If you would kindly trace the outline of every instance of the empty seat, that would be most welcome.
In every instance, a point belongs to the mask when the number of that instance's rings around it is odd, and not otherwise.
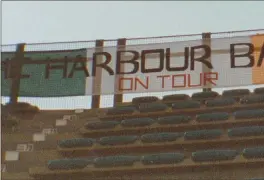
[[[141,141],[145,143],[163,142],[175,141],[177,138],[181,137],[181,133],[174,132],[176,133],[170,132],[165,132],[163,133],[153,133],[145,134],[141,136]]]
[[[71,139],[61,140],[58,142],[58,146],[62,148],[68,148],[83,147],[88,147],[92,146],[95,142],[97,140],[90,138],[74,138],[76,139]]]
[[[186,94],[172,94],[174,95],[169,95],[163,96],[163,99],[161,100],[166,101],[179,101],[186,100],[190,98],[190,96]]]
[[[193,94],[192,97],[193,100],[201,100],[210,98],[214,98],[220,95],[216,92],[212,91],[208,91],[206,92],[198,92]]]
[[[254,89],[254,93],[257,94],[264,94],[264,87],[260,87],[262,88],[258,88]]]
[[[142,112],[152,112],[163,111],[167,109],[169,107],[165,104],[159,103],[143,103],[139,105],[139,111]]]
[[[258,146],[260,147],[247,148],[246,147],[243,151],[243,156],[246,158],[264,158],[264,146]]]
[[[136,97],[132,99],[132,104],[133,104],[137,105],[143,103],[150,103],[155,102],[159,100],[159,98],[154,96],[148,96],[144,97]]]
[[[95,167],[108,167],[125,166],[131,166],[136,162],[140,160],[140,157],[136,156],[132,156],[126,155],[128,156],[120,155],[119,156],[115,156],[101,157],[95,159],[94,162]]]
[[[259,118],[263,118],[264,116],[264,109],[255,109],[253,110],[242,110],[234,112],[235,119],[244,119]]]
[[[111,129],[118,125],[120,123],[116,121],[105,121],[103,122],[94,122],[86,123],[85,126],[87,129],[95,130],[104,129]]]
[[[208,113],[200,114],[196,116],[196,121],[201,122],[217,121],[221,121],[228,120],[229,118],[229,113],[223,112],[217,112],[213,113]]]
[[[218,99],[207,100],[205,103],[205,105],[208,107],[212,107],[227,106],[234,105],[236,102],[236,100],[232,98],[220,98]]]
[[[106,114],[109,115],[114,115],[127,114],[131,114],[135,112],[136,111],[136,107],[132,106],[118,106],[120,107],[116,107],[108,109]]]
[[[161,124],[175,124],[188,123],[191,119],[191,117],[186,115],[177,115],[175,116],[170,116],[162,117],[158,118],[158,123]]]
[[[153,119],[149,118],[137,118],[135,119],[131,119],[123,120],[121,121],[121,125],[125,127],[130,127],[143,126],[147,126],[152,124],[156,122]]]
[[[185,109],[194,108],[198,108],[200,107],[200,103],[199,101],[187,100],[185,101],[180,102],[176,103],[173,103],[172,105],[172,109]]]
[[[216,138],[221,136],[223,132],[221,131],[223,130],[217,129],[213,129],[211,130],[200,130],[185,132],[184,135],[184,139],[186,140],[190,140],[207,139],[211,139]]]
[[[254,136],[263,135],[264,133],[264,126],[248,126],[246,127],[240,127],[229,129],[228,130],[228,136],[230,137],[247,136]]]
[[[133,143],[138,139],[138,136],[108,136],[106,137],[102,137],[99,139],[99,143],[102,145],[123,145]]]
[[[264,103],[264,94],[254,94],[256,95],[251,95],[241,98],[240,102],[242,103],[240,104],[251,104],[260,103]]]
[[[85,168],[86,166],[91,164],[93,163],[93,159],[91,158],[78,158],[74,159],[67,159],[53,160],[49,160],[47,165],[50,170],[63,170],[80,169]]]
[[[248,95],[250,94],[250,91],[247,89],[236,89],[232,90],[227,90],[223,91],[222,96],[225,97],[238,97]]]
[[[203,151],[197,151],[192,153],[192,157],[193,161],[197,162],[210,161],[214,161],[229,160],[233,160],[238,154],[239,153],[235,150],[205,150]]]
[[[172,164],[182,162],[184,159],[184,154],[180,153],[161,153],[157,154],[153,154],[147,155],[142,156],[141,162],[145,165],[158,164]]]

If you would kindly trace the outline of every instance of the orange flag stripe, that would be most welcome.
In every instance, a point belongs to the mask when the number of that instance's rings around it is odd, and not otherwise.
[[[252,67],[252,83],[255,84],[264,84],[264,63],[262,63],[261,67],[257,67],[257,62],[259,58],[260,54],[260,51],[255,51],[254,54],[255,64],[254,62],[254,67]],[[264,42],[264,34],[259,34],[251,37],[251,41],[255,48],[261,48]]]

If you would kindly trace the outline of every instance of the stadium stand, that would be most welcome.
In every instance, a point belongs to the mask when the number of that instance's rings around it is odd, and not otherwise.
[[[214,179],[251,179],[257,176],[264,176],[264,109],[263,99],[255,97],[262,97],[263,89],[255,89],[254,93],[249,95],[248,91],[244,90],[224,91],[222,95],[211,93],[203,93],[195,94],[191,97],[184,95],[173,95],[168,100],[166,95],[162,100],[152,97],[134,98],[131,104],[126,103],[127,106],[121,106],[107,109],[85,110],[79,114],[74,111],[38,111],[29,111],[35,115],[33,119],[24,119],[19,121],[19,129],[11,133],[2,134],[3,151],[2,156],[4,160],[2,163],[9,172],[3,172],[3,179],[13,179],[12,174],[20,175],[20,179],[91,179],[158,179],[163,176],[167,179],[189,179],[187,174],[191,172],[193,179]],[[56,120],[64,118],[69,124],[64,126],[56,125]],[[34,122],[44,122],[39,128],[30,126]],[[2,112],[8,109],[8,105],[2,107]],[[190,100],[178,103],[187,97]],[[6,113],[2,113],[2,118],[7,117]],[[233,96],[241,98],[233,101]],[[40,133],[44,130],[45,137]],[[206,169],[207,173],[200,173]],[[222,176],[216,178],[217,174]],[[28,108],[23,109],[28,112]]]
[[[57,50],[42,51],[43,45],[35,51],[25,51],[23,56],[19,57],[19,51],[2,53],[2,88],[2,96],[10,96],[10,103],[1,104],[2,145],[1,158],[1,180],[8,180],[264,180],[264,88],[255,88],[253,92],[245,88],[225,90],[221,93],[214,91],[218,86],[206,85],[195,85],[204,92],[184,93],[189,87],[182,88],[181,94],[165,95],[161,98],[153,95],[132,98],[131,102],[123,102],[118,96],[125,93],[117,92],[115,85],[112,92],[110,86],[116,83],[115,78],[106,78],[107,83],[100,89],[101,85],[96,84],[96,73],[92,80],[92,89],[88,82],[91,78],[82,74],[81,68],[77,67],[78,63],[88,67],[81,61],[84,56],[89,63],[92,56],[87,57],[88,45],[84,44],[83,49]],[[194,56],[195,47],[185,48],[191,44],[199,45],[211,44],[212,52],[216,59],[214,65],[218,71],[227,71],[227,66],[219,70],[218,64],[227,65],[221,55],[230,55],[230,51],[222,46],[236,42],[250,44],[260,51],[264,36],[258,35],[235,37],[231,40],[218,38],[208,42],[203,33],[202,39],[198,41],[183,41],[175,43],[177,47],[176,55]],[[52,110],[44,110],[25,102],[15,102],[19,96],[24,97],[51,97],[84,96],[92,95],[92,109]],[[230,72],[219,74],[219,88],[236,86],[232,83],[243,84],[243,88],[249,85],[264,84],[263,77],[263,64],[261,60],[264,50],[264,45],[261,52],[254,52],[254,60],[259,60],[261,67],[251,67],[240,72],[241,67],[237,68],[229,68]],[[25,58],[23,73],[32,75],[31,79],[22,79],[19,89],[9,88],[14,81],[9,79],[9,64],[13,59]],[[98,96],[114,93],[114,106],[109,108],[100,108],[100,102]],[[92,43],[92,53],[101,53],[102,46],[110,52],[111,48],[104,46],[101,39]],[[208,70],[204,65],[191,59],[193,64],[197,63],[197,71],[192,76],[198,76]],[[59,59],[65,64],[50,66]],[[119,39],[117,45],[118,49],[125,44]],[[150,92],[157,92],[162,89],[155,86]],[[168,48],[163,54],[166,60],[170,59],[167,55]],[[184,78],[191,79],[188,69]],[[179,69],[180,64],[173,64],[177,67],[165,67]],[[68,63],[73,67],[66,72]],[[178,52],[179,47],[187,52]],[[47,73],[49,67],[54,74]],[[114,55],[106,51],[104,55]],[[152,41],[151,48],[157,45]],[[239,56],[243,56],[242,47]],[[74,78],[67,78],[73,75],[76,69]],[[140,47],[132,45],[131,49]],[[96,91],[105,90],[101,94]],[[148,52],[145,48],[138,49]],[[171,92],[178,88],[172,87]],[[138,93],[146,92],[141,89]],[[134,77],[142,75],[137,73]],[[218,60],[222,58],[223,63]],[[144,67],[146,71],[150,69]],[[44,70],[46,74],[39,70]]]

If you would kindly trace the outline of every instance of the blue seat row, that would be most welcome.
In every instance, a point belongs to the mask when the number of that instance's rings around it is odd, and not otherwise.
[[[165,101],[180,101],[192,99],[193,100],[200,100],[216,98],[220,96],[217,92],[213,91],[210,91],[206,92],[199,92],[192,94],[191,98],[189,95],[183,94],[177,94],[167,95],[163,96],[162,100]],[[222,96],[223,97],[227,98],[228,97],[242,97],[250,94],[250,91],[247,89],[235,89],[233,90],[227,90],[223,91]],[[152,103],[160,100],[158,98],[154,96],[146,96],[144,97],[136,97],[132,99],[132,104],[139,105],[137,104],[144,103]],[[264,94],[264,88],[256,88],[254,91],[255,94]]]
[[[156,119],[150,118],[135,118],[122,120],[121,122],[117,121],[107,121],[91,122],[84,124],[85,128],[92,130],[106,129],[110,129],[114,128],[118,125],[120,124],[124,127],[138,127],[149,126],[155,123],[157,123],[161,125],[172,124],[181,124],[188,123],[191,121],[191,117],[187,115],[173,115],[175,116],[170,116],[160,117]],[[230,115],[229,113],[225,112],[211,112],[213,113],[208,113],[198,114],[196,117],[196,121],[199,122],[224,121],[229,119]],[[264,118],[264,109],[255,109],[253,110],[245,110],[237,111],[233,113],[235,119],[245,119],[260,118]]]
[[[212,91],[208,91],[206,92],[198,92],[193,94],[192,97],[193,100],[201,100],[215,98],[219,96],[220,95],[216,92]]]
[[[88,147],[93,146],[93,145],[96,141],[95,139],[89,138],[75,138],[73,139],[67,139],[58,141],[58,146],[62,148],[66,148],[79,147]]]
[[[213,113],[206,113],[200,114],[196,116],[196,121],[201,122],[219,121],[224,121],[229,119],[230,115],[229,113],[223,112],[217,112]]]
[[[127,156],[121,155],[117,156],[113,156],[103,157],[95,158],[94,162],[94,166],[97,167],[108,167],[125,166],[131,166],[136,162],[140,160],[140,157],[138,156],[133,156],[125,155]]]
[[[183,162],[186,157],[183,153],[175,152],[168,153],[148,154],[141,156],[124,155],[90,158],[65,159],[57,160],[52,160],[48,161],[48,168],[52,170],[59,169],[82,169],[89,165],[94,165],[94,167],[102,168],[122,166],[132,166],[136,162],[140,162],[144,165],[165,164],[174,164],[178,163]],[[193,152],[191,155],[191,159],[195,162],[221,161],[232,160],[236,158],[236,156],[241,155],[240,151],[229,149],[211,149],[209,150],[204,150]],[[264,147],[255,147],[251,148],[245,148],[242,152],[243,157],[247,159],[262,158],[264,157]]]
[[[228,136],[231,137],[235,137],[252,136],[256,136],[263,135],[264,133],[264,126],[249,126],[245,127],[240,127],[229,129],[228,130]]]
[[[171,100],[170,102],[164,103],[156,102],[141,103],[136,106],[132,105],[128,106],[124,106],[116,107],[108,109],[106,114],[109,115],[114,115],[131,114],[137,111],[144,113],[162,111],[164,111],[170,107],[175,110],[180,109],[185,109],[200,108],[201,106],[201,101],[197,98],[196,100],[192,99],[192,100],[188,99],[183,101],[174,102]],[[231,106],[236,104],[237,100],[232,97],[227,96],[219,98],[211,99],[206,100],[204,104],[208,107],[216,107]],[[264,94],[255,94],[257,95],[253,95],[245,96],[240,98],[240,103],[243,104],[249,104],[264,103]]]
[[[141,103],[138,107],[139,112],[143,113],[146,112],[153,112],[164,111],[169,108],[168,107],[166,104],[160,103]]]
[[[161,117],[157,119],[158,124],[164,125],[169,124],[179,124],[186,123],[190,122],[192,118],[190,116],[186,115],[176,115],[174,116],[169,116]]]
[[[172,103],[172,109],[185,109],[198,108],[202,105],[201,104],[199,101],[191,100],[187,100],[185,101],[174,103]]]
[[[116,115],[127,114],[131,114],[135,112],[137,110],[136,107],[132,106],[119,106],[121,107],[116,107],[108,109],[106,114],[109,115]]]
[[[185,94],[174,94],[170,95],[166,95],[162,97],[164,98],[161,100],[166,101],[181,101],[190,99],[190,96]]]
[[[152,103],[160,100],[158,99],[160,98],[153,96],[146,96],[144,97],[136,97],[132,99],[132,104],[137,105],[143,103]]]
[[[240,99],[240,103],[243,104],[249,104],[260,103],[264,103],[264,94],[255,94],[257,95],[246,96]]]
[[[229,160],[233,160],[239,153],[235,150],[206,150],[204,151],[200,151],[194,152],[192,153],[192,157],[193,161],[197,162],[210,161],[214,161]]]
[[[243,150],[243,156],[248,159],[253,158],[264,158],[264,146],[258,146],[260,147],[246,148]]]
[[[183,135],[180,133],[176,133],[170,132],[172,133],[151,133],[142,135],[141,138],[140,138],[143,143],[147,143],[160,142],[165,142],[174,141],[181,137]]]
[[[239,97],[244,96],[251,94],[249,93],[251,92],[247,89],[235,89],[233,90],[227,90],[223,91],[222,96],[225,97],[236,97],[241,96]]]
[[[104,145],[120,145],[131,144],[135,142],[139,137],[137,136],[105,136],[107,137],[103,137],[99,139],[99,144]]]
[[[53,170],[66,169],[64,170],[77,169],[82,169],[91,164],[93,164],[94,160],[93,158],[77,158],[73,159],[67,159],[51,160],[48,161],[48,165],[47,165],[49,169]]]
[[[264,94],[264,87],[260,88],[258,88],[254,89],[254,93],[257,94]]]
[[[138,140],[144,143],[153,143],[170,141],[174,141],[183,136],[185,140],[213,139],[218,138],[223,134],[223,130],[219,129],[205,129],[207,130],[202,130],[188,131],[183,133],[173,132],[152,133],[148,133],[141,136],[130,135],[124,136],[110,136],[102,137],[97,140],[89,138],[83,138],[71,139],[63,140],[59,141],[58,146],[63,148],[86,147],[92,147],[95,142],[104,145],[120,145],[131,144]],[[232,138],[233,137],[256,136],[264,135],[264,126],[249,126],[247,127],[240,127],[228,129],[228,136]]]
[[[205,103],[206,106],[209,107],[214,107],[229,106],[234,105],[236,102],[236,100],[232,98],[216,98],[218,99],[207,100]]]
[[[146,165],[159,164],[175,164],[183,161],[185,157],[184,154],[180,153],[162,153],[158,154],[153,154],[142,156],[141,160],[142,164]]]
[[[256,109],[252,110],[242,110],[234,112],[234,115],[235,119],[246,119],[259,118],[263,118],[264,116],[264,109]]]
[[[185,132],[184,135],[184,139],[187,140],[191,140],[208,139],[212,139],[220,137],[223,133],[224,132],[220,129],[212,129],[210,130],[201,130]]]

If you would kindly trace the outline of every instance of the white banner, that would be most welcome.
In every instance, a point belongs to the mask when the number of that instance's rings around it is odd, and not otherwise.
[[[258,84],[264,84],[264,65],[263,61],[264,49],[264,34],[254,36],[211,39],[208,43],[201,40],[175,42],[160,44],[153,44],[126,46],[121,50],[116,47],[107,47],[102,49],[101,52],[95,52],[95,49],[87,49],[87,57],[93,59],[87,65],[87,71],[90,75],[86,79],[86,95],[99,94],[136,93],[172,91],[195,88],[213,87],[223,87],[240,86]],[[96,78],[98,87],[93,86]],[[100,78],[100,71],[102,72]]]

